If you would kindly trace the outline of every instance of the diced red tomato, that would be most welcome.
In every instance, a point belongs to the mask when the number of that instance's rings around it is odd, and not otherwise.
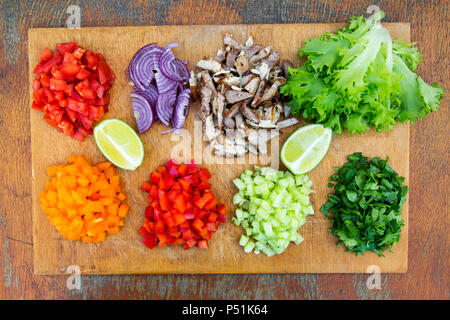
[[[92,134],[94,122],[100,121],[108,109],[109,101],[108,91],[112,86],[115,77],[102,55],[79,47],[75,41],[66,43],[57,43],[55,52],[45,47],[40,54],[40,61],[36,66],[34,70],[35,77],[32,84],[33,92],[32,108],[43,112],[45,121],[67,135],[69,135],[78,140],[83,141],[87,135]]]
[[[56,48],[61,55],[64,55],[64,53],[69,52],[73,52],[77,47],[78,49],[78,44],[75,42],[68,42],[66,43],[60,43],[56,44]]]
[[[97,70],[98,62],[98,57],[90,50],[86,50],[86,51],[83,57],[85,61],[84,61],[87,66],[89,69],[94,71]]]
[[[73,53],[73,54],[75,58],[75,59],[80,60],[84,54],[86,50],[81,48],[76,49]]]
[[[100,84],[104,84],[111,79],[112,75],[112,73],[108,65],[102,60],[98,62],[98,76]]]
[[[54,79],[50,79],[50,90],[65,90],[67,86],[67,83],[63,80]]]
[[[145,212],[144,225],[147,231],[141,233],[146,240],[147,234],[156,233],[158,246],[164,247],[168,244],[175,246],[182,245],[185,250],[192,248],[196,245],[200,248],[208,248],[207,240],[211,239],[212,233],[217,231],[218,225],[226,221],[227,207],[223,204],[219,204],[211,189],[211,185],[206,182],[211,176],[208,170],[199,168],[194,162],[179,165],[170,159],[165,166],[160,166],[150,174],[150,181],[142,183],[141,189],[149,194],[147,199],[149,204]]]
[[[77,75],[80,71],[80,69],[81,69],[79,65],[75,63],[63,63],[60,67],[60,72],[65,76],[73,76]]]
[[[76,79],[83,81],[83,80],[88,79],[89,75],[90,77],[91,72],[84,68],[80,68],[80,69],[76,76]]]
[[[52,50],[48,48],[44,48],[41,52],[40,55],[40,59],[43,61],[47,61],[51,59],[53,55],[53,51]]]

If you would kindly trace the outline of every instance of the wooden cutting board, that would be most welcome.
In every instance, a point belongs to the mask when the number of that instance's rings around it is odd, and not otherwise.
[[[185,128],[189,134],[181,135],[161,135],[167,128],[161,124],[154,124],[151,130],[141,136],[145,147],[145,157],[143,165],[134,172],[118,170],[119,175],[126,183],[127,200],[131,210],[120,233],[108,237],[103,243],[89,244],[64,239],[49,222],[40,207],[38,197],[47,179],[46,170],[47,166],[66,162],[68,155],[82,155],[95,164],[104,160],[92,136],[81,143],[56,131],[42,119],[42,113],[31,109],[33,224],[34,270],[35,274],[64,274],[70,265],[79,266],[82,274],[203,273],[365,273],[370,265],[376,265],[382,273],[407,271],[408,232],[408,201],[404,205],[402,214],[406,222],[401,234],[401,241],[383,258],[370,253],[358,257],[335,245],[337,239],[327,232],[330,224],[320,212],[320,207],[326,200],[330,190],[327,186],[328,178],[333,172],[333,167],[342,165],[349,154],[359,151],[368,156],[389,156],[389,163],[408,183],[409,171],[409,124],[398,124],[392,131],[380,133],[371,131],[363,135],[350,136],[346,134],[334,136],[329,152],[319,166],[309,174],[313,181],[315,193],[311,196],[315,211],[300,230],[305,240],[298,246],[291,244],[283,254],[269,258],[263,254],[245,254],[238,243],[241,230],[229,221],[235,210],[230,210],[226,224],[221,226],[210,241],[208,250],[193,249],[185,251],[181,248],[157,248],[150,250],[143,245],[138,230],[143,222],[147,196],[139,188],[143,181],[148,180],[150,172],[173,156],[193,157],[213,173],[212,184],[218,198],[233,209],[232,196],[236,191],[231,181],[245,169],[253,167],[247,158],[245,163],[211,164],[197,149],[202,144],[198,132],[194,133],[194,123],[199,105],[193,102]],[[291,60],[295,66],[299,66],[298,50],[306,39],[339,29],[344,24],[293,24],[289,25],[248,25],[113,27],[73,29],[56,28],[52,29],[29,29],[28,37],[31,97],[32,70],[38,62],[39,52],[45,47],[54,48],[57,42],[76,41],[82,46],[103,54],[117,77],[111,92],[111,101],[106,118],[120,118],[135,127],[135,123],[129,94],[131,90],[125,72],[134,53],[145,44],[156,42],[163,46],[170,42],[178,42],[179,46],[173,50],[178,58],[190,61],[189,67],[193,67],[199,59],[215,55],[222,42],[224,32],[231,32],[236,40],[243,41],[252,34],[256,43],[267,45],[280,50],[281,58]],[[410,40],[410,28],[408,23],[391,23],[386,25],[394,39]],[[280,147],[287,137],[297,128],[305,124],[301,122],[295,126],[284,130],[278,141]],[[268,165],[277,166],[278,156]]]

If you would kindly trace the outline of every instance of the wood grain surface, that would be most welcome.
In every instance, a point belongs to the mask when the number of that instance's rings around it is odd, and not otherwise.
[[[411,126],[410,146],[409,265],[407,274],[381,274],[381,289],[369,290],[366,285],[367,275],[362,274],[210,275],[159,275],[83,276],[81,289],[69,290],[66,286],[67,276],[34,276],[32,268],[33,255],[31,201],[31,155],[28,95],[27,28],[36,27],[64,27],[68,16],[65,11],[70,3],[55,1],[1,1],[0,2],[0,105],[3,111],[0,115],[0,128],[2,136],[0,143],[0,187],[0,297],[4,299],[115,299],[119,298],[138,299],[334,299],[449,299],[448,256],[448,96],[443,99],[440,110]],[[424,59],[417,72],[428,82],[437,82],[441,87],[449,88],[449,56],[448,1],[273,1],[146,1],[130,2],[101,0],[97,1],[79,1],[82,15],[82,27],[106,26],[185,24],[288,23],[319,23],[346,22],[350,16],[365,14],[368,6],[374,4],[386,12],[385,22],[411,22],[411,40],[417,42]]]
[[[409,124],[398,125],[392,131],[377,133],[373,130],[363,135],[336,135],[324,160],[310,173],[315,193],[311,196],[316,215],[309,217],[300,232],[306,241],[296,247],[293,243],[283,254],[270,257],[263,255],[246,254],[238,244],[241,230],[230,221],[235,212],[231,197],[238,191],[232,182],[245,168],[254,168],[250,158],[228,159],[212,156],[205,141],[201,152],[194,152],[195,145],[202,145],[200,111],[200,101],[191,104],[183,135],[161,134],[168,128],[158,122],[146,133],[141,136],[146,151],[143,165],[135,171],[117,170],[125,183],[130,212],[121,231],[98,244],[65,240],[50,223],[40,207],[39,194],[48,179],[46,172],[47,166],[66,162],[69,155],[81,155],[96,163],[105,160],[91,136],[82,143],[60,133],[43,121],[41,112],[31,110],[33,228],[34,272],[38,274],[62,274],[72,265],[78,265],[82,274],[130,274],[153,273],[161,274],[182,273],[196,274],[203,273],[365,273],[369,266],[377,265],[383,273],[406,272],[408,251],[408,201],[404,204],[402,213],[406,223],[402,229],[401,240],[384,258],[370,252],[360,257],[346,252],[343,246],[336,248],[336,238],[328,232],[331,223],[320,214],[320,208],[326,201],[330,190],[327,186],[329,178],[334,172],[333,167],[342,165],[353,152],[360,152],[370,157],[389,157],[389,165],[408,181],[409,173]],[[146,44],[156,42],[163,46],[172,42],[180,43],[173,51],[180,59],[190,61],[188,67],[193,68],[198,60],[214,55],[222,45],[224,35],[230,31],[238,42],[243,44],[251,34],[257,43],[280,50],[280,56],[298,66],[300,62],[298,55],[299,39],[308,39],[342,28],[341,24],[262,24],[258,25],[219,25],[94,28],[69,29],[65,28],[28,29],[29,64],[34,67],[39,61],[39,53],[44,47],[54,48],[57,42],[77,41],[81,45],[103,54],[116,77],[106,118],[119,118],[136,127],[129,94],[131,90],[125,70],[136,51]],[[230,208],[227,222],[214,233],[207,250],[194,249],[186,251],[181,248],[168,247],[148,250],[141,241],[142,237],[138,231],[143,222],[147,194],[140,190],[140,185],[147,180],[151,171],[172,157],[183,162],[193,159],[214,174],[211,181],[215,195]],[[299,124],[283,130],[281,135],[270,141],[269,155],[258,159],[258,165],[269,165],[277,169],[287,170],[279,162],[279,149],[292,132],[305,124],[302,120]],[[409,41],[409,23],[385,24],[393,38]],[[34,78],[30,67],[30,98],[32,92],[31,83]],[[200,130],[195,130],[195,120]]]

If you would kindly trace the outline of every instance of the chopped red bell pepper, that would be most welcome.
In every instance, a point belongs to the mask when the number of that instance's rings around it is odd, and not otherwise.
[[[165,166],[159,166],[150,176],[150,181],[142,184],[141,189],[149,193],[148,200],[149,204],[145,212],[144,225],[146,229],[145,237],[149,234],[155,233],[160,247],[164,247],[168,244],[175,246],[182,245],[185,250],[192,248],[196,245],[200,248],[208,248],[207,240],[211,239],[212,233],[217,231],[218,225],[226,221],[227,210],[225,204],[219,204],[211,189],[211,185],[206,182],[211,176],[208,170],[199,168],[194,162],[180,165],[170,159]]]

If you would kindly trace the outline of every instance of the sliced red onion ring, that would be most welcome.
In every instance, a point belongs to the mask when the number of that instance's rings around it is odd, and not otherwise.
[[[190,90],[191,89],[183,89],[179,94],[176,101],[175,105],[175,109],[172,118],[172,126],[177,129],[182,128],[186,119],[188,112],[189,108]]]
[[[179,71],[183,78],[181,78],[185,81],[188,81],[190,77],[190,73],[188,68],[187,67],[188,62],[187,61],[183,61],[178,59],[176,59],[176,61],[178,65]]]
[[[158,97],[156,105],[156,112],[158,117],[161,122],[167,126],[169,126],[170,120],[174,111],[173,107],[175,103],[176,99],[176,91],[170,91],[166,93],[161,93]]]
[[[184,68],[182,70],[178,59],[176,59],[171,49],[179,45],[176,43],[169,43],[165,48],[163,53],[160,58],[159,63],[159,67],[161,71],[166,77],[171,79],[175,81],[181,81],[185,80],[186,74]],[[185,67],[185,65],[182,66]]]
[[[143,133],[149,129],[156,118],[168,127],[171,122],[173,128],[163,133],[176,132],[181,129],[186,119],[189,107],[190,90],[185,88],[186,84],[190,77],[190,73],[187,67],[188,62],[177,59],[174,55],[171,49],[179,45],[176,43],[169,43],[164,49],[155,44],[149,44],[138,50],[131,60],[127,71],[127,75],[133,83],[134,93],[130,94],[138,126],[139,133]]]
[[[156,103],[158,96],[158,91],[156,87],[152,84],[151,84],[144,90],[138,89],[134,91],[141,95],[145,97],[150,104],[151,107],[155,117],[156,115],[156,111],[155,109]]]
[[[158,69],[156,73],[155,74],[156,86],[160,94],[169,92],[170,91],[174,90],[178,86],[179,82],[171,79],[167,77]]]
[[[139,133],[141,134],[147,131],[152,125],[154,117],[152,109],[147,99],[143,96],[137,93],[131,92],[131,100],[138,130]]]
[[[129,76],[131,80],[136,86],[142,90],[146,88],[151,82],[154,77],[154,70],[158,67],[158,63],[159,59],[162,54],[163,50],[162,48],[155,44],[148,44],[137,51],[133,57],[130,63],[128,71]]]

